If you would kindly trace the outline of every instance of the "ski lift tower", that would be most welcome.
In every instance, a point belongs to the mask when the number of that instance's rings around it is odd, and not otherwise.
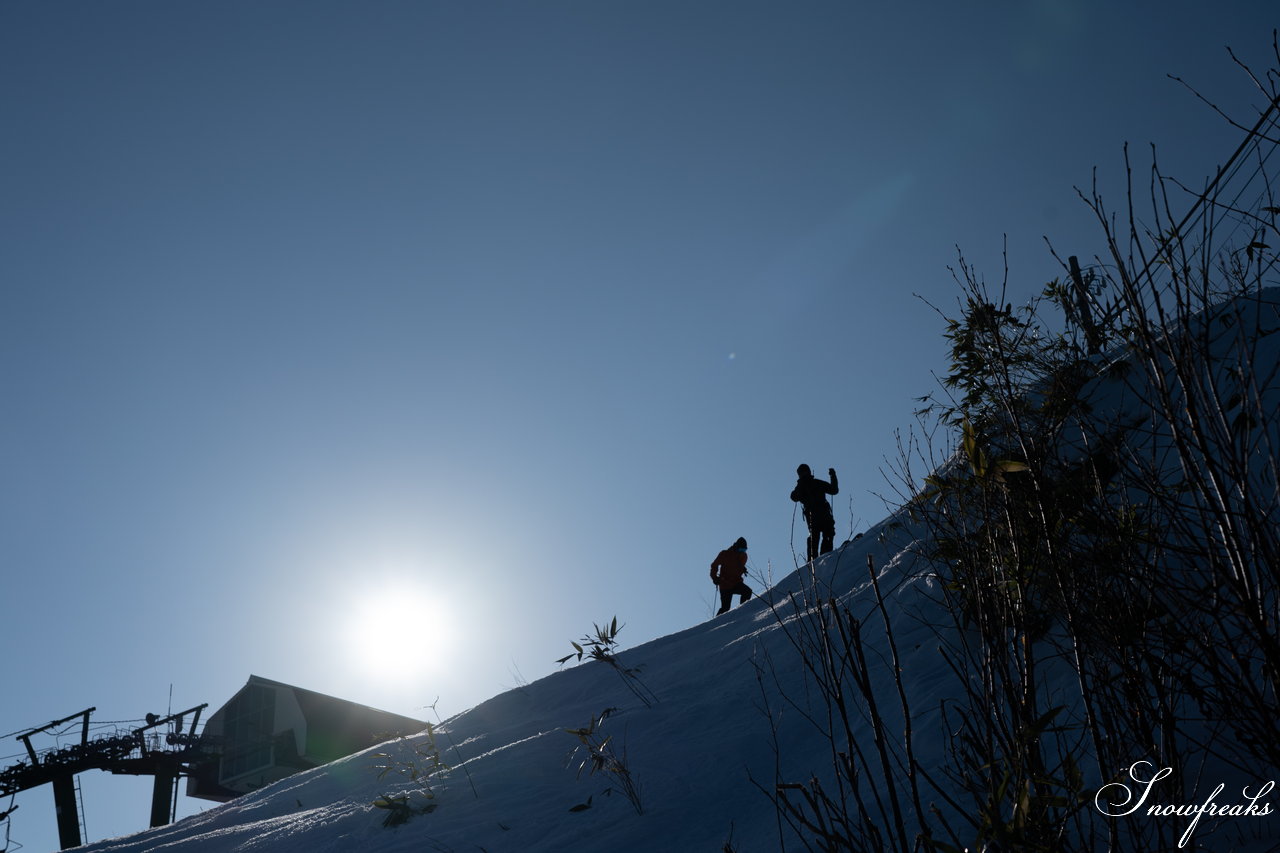
[[[81,846],[80,823],[75,793],[75,775],[87,770],[98,769],[118,774],[155,776],[150,826],[164,826],[172,820],[175,787],[179,775],[189,772],[192,762],[202,754],[201,739],[195,732],[200,716],[207,703],[161,718],[153,714],[146,715],[146,724],[125,733],[91,740],[89,736],[89,716],[97,709],[92,707],[16,736],[25,746],[30,760],[0,770],[0,797],[31,789],[47,783],[53,786],[59,841],[63,850]],[[79,744],[37,752],[30,738],[77,719],[82,718]],[[154,730],[171,722],[174,728],[162,741]],[[190,731],[183,732],[184,718],[191,716]]]

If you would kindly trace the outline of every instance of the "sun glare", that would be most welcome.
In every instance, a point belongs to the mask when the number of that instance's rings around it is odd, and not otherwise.
[[[447,665],[455,638],[447,600],[440,595],[411,584],[389,584],[358,594],[350,601],[344,642],[350,665],[371,676],[420,675],[439,671]]]

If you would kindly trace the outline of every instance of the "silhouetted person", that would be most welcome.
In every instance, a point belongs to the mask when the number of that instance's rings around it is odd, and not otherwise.
[[[808,465],[802,464],[797,467],[798,481],[790,496],[792,500],[800,503],[809,532],[807,543],[807,560],[811,561],[821,554],[825,554],[833,550],[834,532],[834,517],[826,495],[838,495],[838,483],[835,468],[829,468],[830,482],[815,479]]]
[[[730,609],[732,596],[736,594],[740,595],[740,605],[752,597],[754,591],[742,581],[746,572],[747,554],[747,541],[740,536],[730,547],[720,552],[711,564],[710,577],[719,590],[722,605],[716,615],[721,615]]]

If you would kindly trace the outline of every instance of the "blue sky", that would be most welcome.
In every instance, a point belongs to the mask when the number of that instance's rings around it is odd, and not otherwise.
[[[252,673],[418,717],[454,712],[551,669],[573,639],[616,614],[633,645],[709,617],[708,564],[720,548],[745,535],[757,576],[786,574],[805,545],[789,496],[797,463],[840,471],[836,534],[841,540],[883,517],[886,461],[945,359],[940,319],[918,296],[949,306],[957,247],[994,282],[1007,244],[1012,299],[1027,298],[1059,272],[1043,241],[1087,259],[1100,249],[1099,233],[1074,192],[1094,180],[1115,205],[1123,203],[1123,144],[1144,164],[1155,142],[1166,171],[1199,186],[1241,137],[1166,74],[1181,76],[1246,124],[1262,100],[1224,48],[1265,70],[1278,17],[1269,3],[1030,2],[993,4],[818,2],[231,2],[4,3],[0,15],[0,505],[5,686],[0,735],[21,732],[94,705],[103,721],[226,701]],[[84,776],[89,838],[138,828],[146,821],[146,782]],[[23,794],[13,837],[34,850],[53,815],[50,794]]]

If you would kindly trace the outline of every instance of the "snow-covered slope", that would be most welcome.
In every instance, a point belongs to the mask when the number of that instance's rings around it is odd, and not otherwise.
[[[771,591],[716,619],[621,653],[623,665],[641,668],[640,678],[658,700],[645,708],[610,665],[594,660],[499,695],[448,721],[433,738],[450,770],[428,780],[435,809],[392,829],[382,826],[389,812],[373,805],[383,794],[411,793],[410,805],[425,804],[424,786],[394,771],[381,775],[385,752],[403,761],[426,765],[413,749],[429,750],[428,735],[387,744],[297,776],[170,826],[84,848],[93,851],[401,851],[439,850],[586,851],[721,850],[727,840],[740,852],[779,849],[778,820],[769,797],[752,780],[771,791],[775,780],[775,725],[784,774],[802,781],[831,763],[827,751],[798,713],[785,708],[772,725],[765,705],[779,707],[778,690],[803,697],[805,676],[783,628],[791,607],[770,607],[802,584],[797,572]],[[856,608],[869,615],[867,556],[872,555],[895,599],[912,599],[910,527],[885,535],[886,523],[820,561],[816,572],[835,588],[848,590]],[[577,772],[584,755],[568,730],[583,727],[607,708],[617,708],[600,726],[616,753],[622,753],[641,794],[639,814],[608,773]],[[910,679],[927,695],[947,681],[924,626],[903,618],[901,647],[917,649],[904,663]],[[570,811],[590,798],[590,808]]]
[[[822,731],[831,722],[818,685],[795,649],[812,628],[812,603],[830,598],[847,605],[860,622],[895,773],[905,773],[901,703],[893,676],[892,655],[897,654],[913,735],[914,762],[940,785],[920,803],[953,821],[962,840],[973,836],[961,817],[965,803],[946,804],[946,764],[955,722],[945,714],[949,699],[964,692],[939,650],[956,621],[942,609],[937,583],[919,545],[928,531],[902,511],[729,614],[626,650],[618,658],[657,700],[646,705],[614,667],[599,661],[582,663],[494,697],[427,734],[386,744],[292,778],[166,827],[87,846],[93,852],[322,853],[326,851],[513,851],[647,853],[654,851],[764,851],[805,848],[779,817],[772,798],[776,783],[831,779],[834,749]],[[1280,818],[1272,805],[1266,813],[1203,817],[1188,844],[1215,850],[1268,849],[1280,836]],[[586,727],[608,710],[597,729],[623,763],[638,792],[632,803],[616,774],[580,767],[587,756],[570,730]],[[1142,395],[1131,382],[1100,380],[1091,397],[1100,416],[1142,419]],[[1041,674],[1046,695],[1074,696],[1073,672],[1064,661],[1047,660]],[[1175,821],[1177,817],[1134,813],[1104,817],[1092,802],[1080,806],[1100,822]],[[1242,785],[1257,793],[1267,780],[1232,778],[1218,803],[1240,803]],[[413,813],[399,826],[384,826],[392,811],[374,803],[401,795]],[[852,737],[874,755],[871,716],[859,709]],[[565,626],[565,644],[583,634],[601,614],[584,614],[582,626]],[[409,769],[428,769],[435,750],[450,769],[412,779]],[[1252,846],[1225,840],[1219,831],[1234,828],[1253,836]],[[1261,358],[1280,361],[1280,335],[1271,335]],[[1194,790],[1201,804],[1221,779],[1205,777]],[[905,802],[907,822],[914,825],[913,804]],[[1266,792],[1254,805],[1268,805],[1273,796]],[[618,617],[625,622],[625,602],[619,602]],[[1266,306],[1275,321],[1276,298]]]

